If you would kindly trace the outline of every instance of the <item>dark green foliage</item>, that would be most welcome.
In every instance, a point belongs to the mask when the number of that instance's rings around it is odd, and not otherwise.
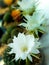
[[[1,40],[2,43],[7,44],[11,41],[12,41],[11,37],[11,33],[12,31],[15,27],[14,26],[10,26],[2,37]]]
[[[0,14],[0,20],[2,20],[4,15],[5,14]]]
[[[34,32],[33,33],[35,37],[35,38],[39,38],[44,34],[39,31],[36,32],[38,33]]]
[[[10,36],[7,32],[2,36],[1,41],[1,42],[7,44],[7,40],[11,37]]]
[[[17,62],[15,58],[15,53],[10,54],[12,53],[8,53],[13,49],[9,47],[5,50],[3,57],[3,59],[5,63],[5,65],[32,65],[32,64],[27,57],[27,61],[25,60],[19,59]]]
[[[21,60],[20,63],[20,65],[26,65],[26,60]]]
[[[1,38],[5,31],[4,32],[4,28],[0,27],[0,38]]]
[[[10,34],[12,38],[15,34],[16,37],[20,31],[22,33],[24,30],[24,28],[19,26],[14,26],[16,25],[8,27],[7,31],[9,35]]]
[[[16,36],[17,36],[20,31],[21,33],[25,30],[21,27],[17,26],[17,27],[13,29],[11,33],[11,37]]]
[[[9,53],[12,49],[9,47],[5,50],[3,58],[5,63],[5,65],[22,65],[20,64],[24,65],[26,64],[24,64],[25,62],[17,60],[19,61],[16,61],[15,58],[15,54],[14,53],[10,54]],[[23,64],[21,63],[23,62]]]
[[[10,12],[6,12],[6,13],[3,18],[3,22],[7,21],[5,22],[10,23],[14,21],[12,17]]]
[[[12,61],[11,63],[12,59],[14,59],[15,55],[14,53],[12,54],[7,53],[11,51],[11,48],[9,47],[5,50],[3,58],[5,63],[5,65],[15,65],[13,60],[13,63]]]
[[[8,33],[10,34],[15,27],[16,29],[16,26],[14,24],[13,26],[9,26],[7,30]]]
[[[12,26],[9,26],[4,35],[2,36],[1,41],[3,44],[7,44],[12,42],[13,37],[18,35],[19,32],[22,32],[20,33],[24,32],[24,28],[19,26],[14,26],[16,25]]]
[[[11,37],[14,38],[12,37],[17,36],[19,31],[17,29],[13,29],[11,33]]]
[[[7,41],[7,43],[12,43],[12,41],[13,43],[12,38],[9,38]]]

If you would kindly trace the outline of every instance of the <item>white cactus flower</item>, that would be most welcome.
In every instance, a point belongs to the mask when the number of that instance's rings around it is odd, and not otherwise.
[[[29,13],[33,12],[34,8],[35,10],[37,5],[37,0],[21,0],[23,1],[18,1],[18,5],[20,6],[20,10],[22,10],[25,14],[29,14]]]
[[[16,54],[15,58],[17,62],[18,59],[26,60],[27,57],[31,62],[32,60],[32,58],[30,54],[39,54],[40,53],[38,49],[38,48],[40,45],[41,44],[37,41],[35,41],[35,39],[33,35],[24,35],[24,33],[20,33],[19,32],[18,37],[14,36],[13,43],[11,43],[7,46],[10,46],[12,49],[10,53],[15,53]]]
[[[33,12],[35,13],[31,16],[29,15],[25,15],[26,20],[27,19],[26,23],[21,23],[20,26],[24,26],[26,29],[27,30],[31,32],[32,31],[36,33],[37,34],[38,34],[38,30],[45,31],[46,26],[45,22],[46,24],[46,21],[44,17],[44,15],[42,15],[42,13],[38,11],[37,12]],[[44,25],[45,25],[45,26],[44,27]]]

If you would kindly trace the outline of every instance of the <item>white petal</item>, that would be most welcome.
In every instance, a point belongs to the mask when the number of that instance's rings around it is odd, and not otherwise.
[[[22,10],[27,14],[31,13],[34,9],[35,3],[36,5],[35,0],[21,0],[23,1],[18,1],[18,5],[19,5],[21,10]],[[26,7],[26,5],[27,5],[27,6]]]
[[[29,55],[28,54],[28,59],[32,62],[33,61],[31,56]]]
[[[21,59],[24,60],[27,58],[27,54],[24,53],[21,55]]]
[[[39,54],[40,53],[38,49],[33,49],[32,52],[34,54]]]
[[[15,59],[17,62],[20,58],[19,54],[16,54]]]
[[[14,35],[13,42],[16,43],[17,39],[16,35],[15,37]]]
[[[9,43],[11,44],[8,44],[8,46],[13,47],[13,43]]]
[[[34,43],[34,36],[32,35],[26,35],[26,40],[31,42],[32,40]]]
[[[28,44],[28,48],[31,49],[33,48],[31,47],[33,47],[35,43],[34,42],[34,36],[32,35],[27,35],[26,38]]]
[[[23,10],[28,9],[26,8],[31,8],[31,5],[33,8],[32,4],[33,6],[33,0],[29,1],[31,0],[26,1],[28,0],[23,0],[20,2],[19,0],[18,3],[22,9]],[[27,2],[28,2],[28,3],[27,4]],[[27,6],[26,7],[26,5],[27,5]],[[22,6],[23,6],[23,7],[22,8]]]
[[[36,41],[35,44],[34,48],[38,48],[41,44],[41,43]]]
[[[26,27],[26,23],[22,23],[18,25],[22,26]]]
[[[10,53],[15,53],[16,54],[16,57],[15,58],[17,61],[19,59],[25,60],[28,57],[28,54],[30,54],[30,53],[38,54],[39,53],[39,50],[36,47],[38,47],[39,45],[38,43],[36,43],[37,41],[35,42],[35,39],[33,35],[25,35],[24,33],[20,33],[18,34],[18,37],[14,37],[13,43],[12,43],[7,46],[9,46],[12,47],[12,49]],[[22,49],[27,47],[27,51],[23,51]],[[29,57],[31,59],[30,56]],[[37,45],[36,44],[37,44]]]
[[[20,41],[20,45],[21,44],[25,43],[26,39],[24,33],[19,33],[18,36],[18,41]]]

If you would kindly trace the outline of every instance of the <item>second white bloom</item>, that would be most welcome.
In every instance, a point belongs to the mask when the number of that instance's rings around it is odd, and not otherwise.
[[[27,56],[29,60],[32,61],[32,58],[30,54],[38,54],[39,52],[39,50],[37,49],[40,45],[40,43],[36,41],[33,35],[24,35],[24,33],[20,33],[19,32],[18,37],[14,36],[13,43],[11,43],[7,46],[10,46],[12,48],[11,53],[15,53],[16,54],[15,58],[17,62],[18,59],[26,60]]]

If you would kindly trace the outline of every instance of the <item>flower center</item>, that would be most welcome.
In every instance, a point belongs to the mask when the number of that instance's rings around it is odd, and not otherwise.
[[[22,52],[26,52],[28,50],[27,46],[24,46],[21,48]]]

